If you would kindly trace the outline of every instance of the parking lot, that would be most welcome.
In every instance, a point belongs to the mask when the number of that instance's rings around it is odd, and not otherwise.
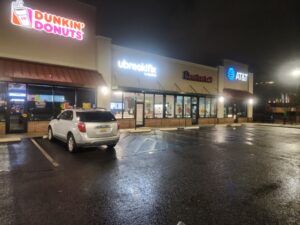
[[[137,134],[123,133],[119,143],[112,151],[104,147],[83,150],[75,154],[68,153],[63,143],[57,141],[50,143],[47,139],[37,138],[33,140],[51,157],[53,161],[46,158],[44,153],[28,138],[17,144],[0,145],[0,224],[113,224],[151,224],[172,225],[182,221],[187,225],[204,224],[300,224],[300,129],[255,126],[225,127],[217,126],[190,130],[174,131],[155,131]]]

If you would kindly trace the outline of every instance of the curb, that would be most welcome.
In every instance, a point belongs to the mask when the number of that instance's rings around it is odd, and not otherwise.
[[[9,143],[20,142],[21,140],[21,138],[0,138],[0,144],[3,143]]]
[[[300,127],[290,126],[286,126],[276,125],[272,125],[264,124],[266,125],[262,124],[254,124],[258,126],[270,127],[274,127],[287,128],[300,129]]]
[[[129,133],[147,133],[153,131],[150,129],[141,129],[137,130],[128,130]]]

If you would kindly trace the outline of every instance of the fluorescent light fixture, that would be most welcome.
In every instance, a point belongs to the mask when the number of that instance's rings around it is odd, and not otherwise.
[[[26,100],[24,99],[19,99],[13,98],[9,100],[12,102],[24,102]]]
[[[9,96],[12,97],[26,97],[26,94],[24,93],[11,93],[13,92],[9,93]]]

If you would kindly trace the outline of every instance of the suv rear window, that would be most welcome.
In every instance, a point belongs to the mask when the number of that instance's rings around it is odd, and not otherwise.
[[[80,121],[85,122],[109,122],[116,121],[115,117],[109,112],[103,112],[97,111],[95,112],[77,112],[76,115],[79,119]]]

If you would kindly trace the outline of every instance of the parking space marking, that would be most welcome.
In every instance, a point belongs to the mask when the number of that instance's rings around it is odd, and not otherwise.
[[[10,171],[10,162],[9,157],[8,146],[6,145],[0,145],[0,172],[6,172]]]
[[[47,159],[54,167],[58,167],[60,165],[44,150],[34,139],[30,139],[32,143],[36,146]]]

